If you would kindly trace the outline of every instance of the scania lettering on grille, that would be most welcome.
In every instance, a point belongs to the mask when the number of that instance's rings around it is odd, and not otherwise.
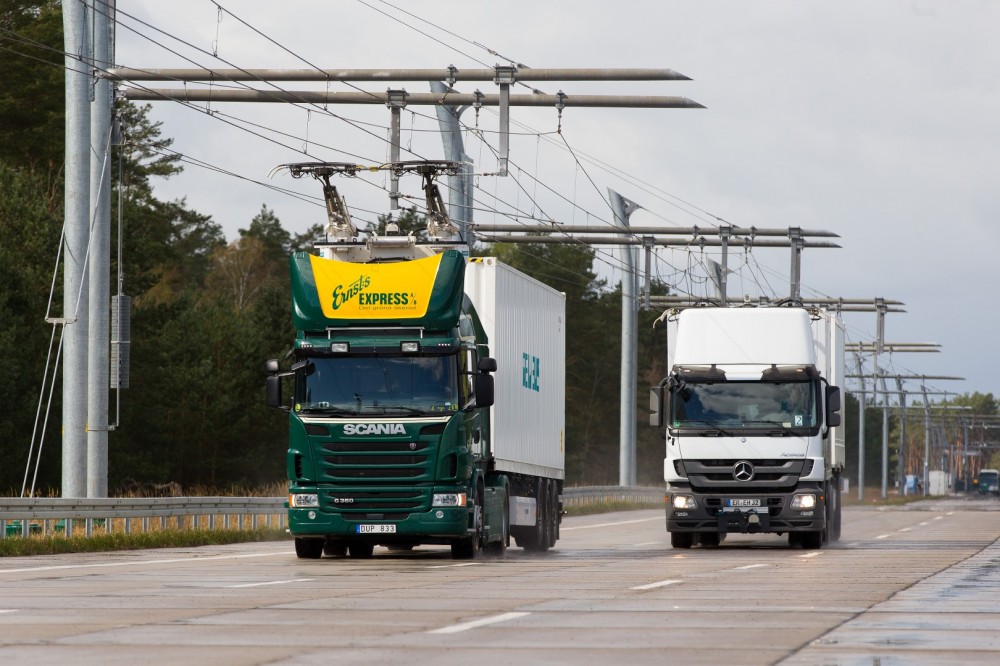
[[[343,435],[406,435],[406,430],[402,423],[351,423],[343,425]]]

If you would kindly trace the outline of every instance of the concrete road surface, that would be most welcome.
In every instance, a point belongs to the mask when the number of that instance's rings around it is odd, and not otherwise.
[[[290,542],[27,558],[0,559],[0,660],[7,664],[403,664],[865,664],[1000,664],[1000,502],[955,499],[891,509],[851,508],[845,510],[842,542],[815,552],[789,548],[785,538],[730,536],[718,549],[671,550],[662,511],[625,512],[566,519],[556,549],[533,555],[512,547],[504,560],[453,561],[447,549],[426,547],[402,554],[377,547],[374,559],[297,560]]]

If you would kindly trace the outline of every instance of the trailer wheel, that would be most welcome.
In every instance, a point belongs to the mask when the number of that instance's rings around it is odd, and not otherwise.
[[[305,559],[318,559],[322,556],[324,547],[324,540],[320,539],[296,537],[294,541],[296,554],[298,558]]]
[[[679,549],[690,549],[693,544],[693,533],[687,532],[671,532],[670,535],[672,548]]]

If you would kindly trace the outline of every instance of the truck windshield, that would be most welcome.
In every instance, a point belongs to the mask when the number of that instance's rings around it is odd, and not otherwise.
[[[405,414],[448,413],[458,411],[458,376],[455,356],[422,357],[326,357],[309,359],[310,365],[296,376],[295,407],[296,412],[329,414],[372,414],[401,413]]]
[[[814,382],[744,382],[734,381],[706,383],[687,382],[672,393],[670,421],[673,427],[681,428],[738,429],[812,429],[818,425],[817,414],[816,386]]]

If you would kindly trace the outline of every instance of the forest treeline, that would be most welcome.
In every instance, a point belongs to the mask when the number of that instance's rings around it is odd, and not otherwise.
[[[209,214],[190,209],[184,200],[164,201],[155,196],[154,183],[182,171],[165,128],[149,120],[149,108],[124,103],[118,108],[125,136],[113,159],[122,161],[123,179],[114,183],[112,207],[123,206],[124,292],[132,297],[130,387],[120,393],[121,419],[109,437],[109,484],[111,491],[136,483],[178,483],[183,488],[222,488],[272,484],[284,478],[288,417],[263,405],[263,363],[285,355],[294,337],[288,291],[288,255],[310,247],[322,234],[319,220],[280,220],[280,201],[265,206],[230,240]],[[52,330],[45,317],[62,317],[62,275],[56,262],[63,223],[62,169],[64,144],[62,26],[59,1],[9,0],[0,11],[0,189],[0,349],[4,380],[0,384],[0,493],[19,493],[28,463]],[[621,291],[597,277],[594,250],[580,245],[540,244],[475,247],[476,254],[491,254],[563,292],[567,298],[566,452],[568,485],[618,483]],[[638,439],[638,483],[661,485],[664,441],[647,425],[646,390],[666,374],[664,330],[652,327],[660,312],[639,312]],[[57,383],[44,440],[34,443],[42,448],[37,487],[44,493],[58,493],[61,476],[61,385]],[[866,468],[873,479],[880,466],[880,410],[871,409],[866,434]],[[848,397],[848,442],[856,442],[856,401]],[[993,395],[966,397],[995,412]],[[857,445],[850,445],[849,475],[857,465]],[[666,293],[666,285],[655,284],[653,293]]]

